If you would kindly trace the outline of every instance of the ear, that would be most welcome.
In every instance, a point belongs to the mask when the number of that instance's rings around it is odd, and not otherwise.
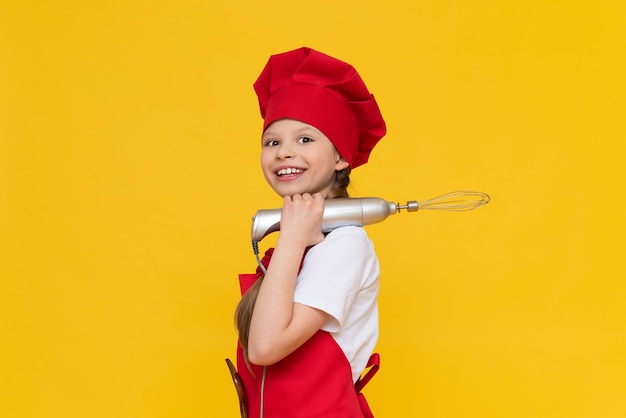
[[[337,154],[337,156],[335,168],[336,171],[339,171],[343,170],[349,166],[349,164],[344,158]]]

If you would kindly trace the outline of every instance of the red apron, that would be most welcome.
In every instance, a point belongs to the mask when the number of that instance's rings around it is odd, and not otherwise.
[[[248,405],[248,413],[251,418],[260,417],[260,407],[263,403],[263,418],[311,418],[315,417],[334,418],[374,418],[361,390],[379,369],[379,354],[373,354],[368,364],[370,368],[364,377],[353,384],[350,364],[343,352],[331,335],[327,332],[320,330],[298,349],[277,363],[266,367],[264,376],[264,367],[250,364],[250,370],[243,357],[243,351],[239,343],[237,349],[237,368],[245,389]],[[243,295],[262,273],[258,267],[256,274],[243,274],[239,276],[241,291]],[[273,249],[266,251],[263,263],[267,267]]]

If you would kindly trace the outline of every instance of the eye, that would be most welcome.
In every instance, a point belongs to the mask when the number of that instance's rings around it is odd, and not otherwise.
[[[303,136],[298,139],[299,144],[300,143],[306,143],[313,142],[313,139],[309,137],[305,136]]]
[[[264,142],[264,146],[271,147],[276,146],[280,143],[277,140],[273,139],[269,139]]]

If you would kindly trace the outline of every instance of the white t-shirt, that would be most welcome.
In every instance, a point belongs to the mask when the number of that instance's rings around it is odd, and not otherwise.
[[[378,323],[379,263],[372,244],[363,228],[351,226],[339,228],[329,233],[323,241],[310,249],[305,256],[302,268],[296,282],[294,301],[324,311],[331,316],[321,329],[330,333],[343,351],[352,368],[353,381],[356,381],[364,369],[378,339]]]

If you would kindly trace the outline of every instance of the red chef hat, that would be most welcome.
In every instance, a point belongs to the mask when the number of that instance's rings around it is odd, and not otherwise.
[[[261,115],[264,119],[264,130],[274,121],[285,118],[294,119],[313,125],[328,137],[345,160],[354,168],[367,162],[370,153],[376,144],[386,133],[386,126],[374,97],[369,91],[356,70],[349,64],[309,48],[302,48],[271,56],[254,86],[259,102]]]

